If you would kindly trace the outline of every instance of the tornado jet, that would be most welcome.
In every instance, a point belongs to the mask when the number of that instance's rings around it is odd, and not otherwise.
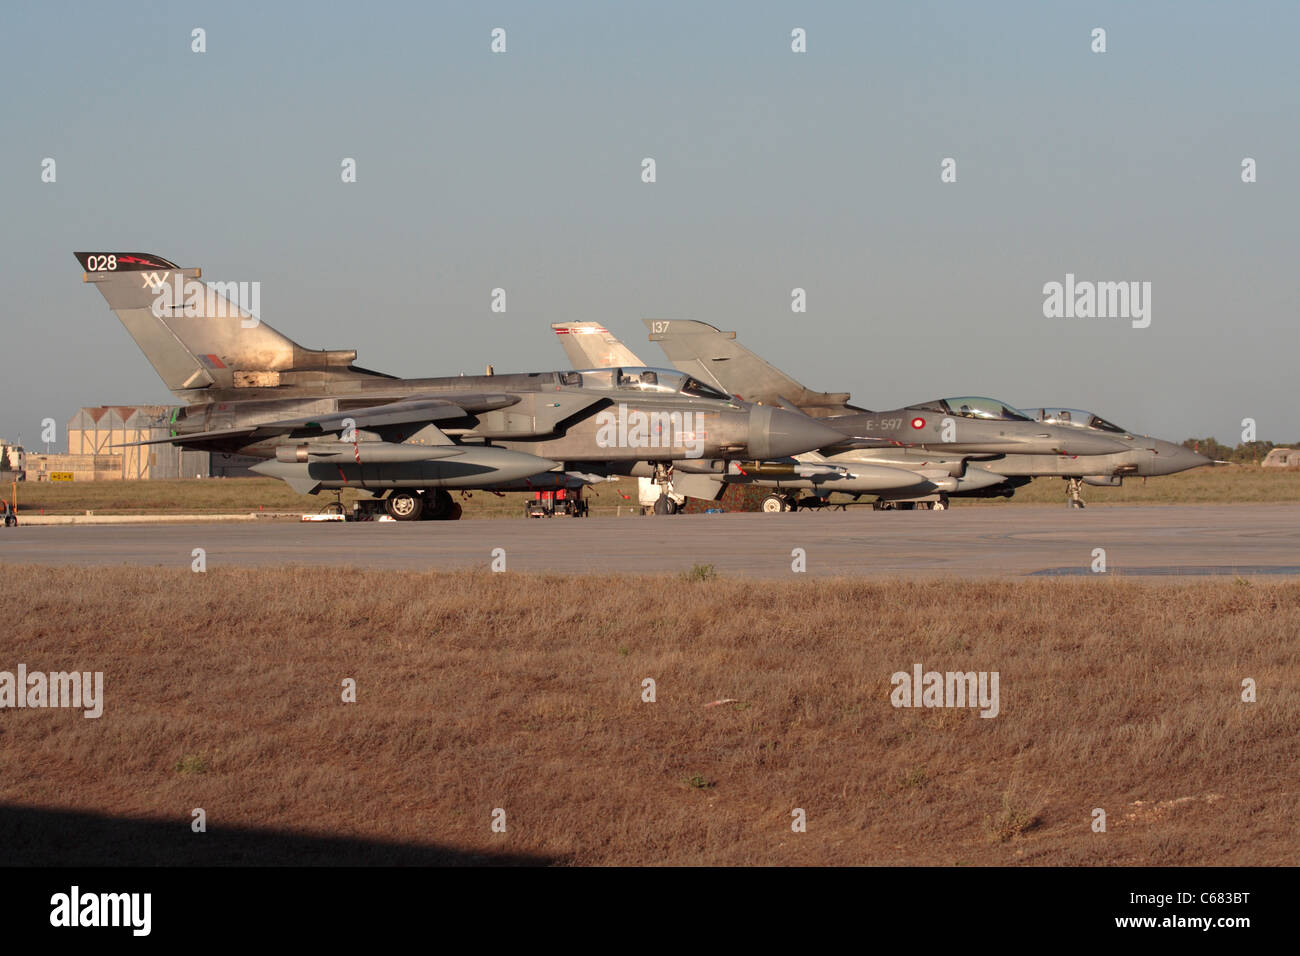
[[[832,491],[853,495],[874,494],[880,507],[947,508],[949,495],[1008,496],[1030,480],[1027,476],[1001,474],[999,464],[1015,455],[1086,455],[1124,451],[1126,446],[1111,436],[1037,422],[1005,402],[981,397],[939,399],[888,411],[873,412],[849,404],[850,393],[813,392],[736,342],[734,333],[724,333],[705,323],[682,320],[644,320],[676,368],[738,398],[803,411],[840,432],[840,441],[821,450],[824,454],[801,455],[798,470],[782,476],[775,462],[728,479],[775,488],[763,503],[764,510],[779,511],[823,504]],[[553,326],[571,360],[581,362],[596,354],[627,352],[608,331],[594,323],[569,323]],[[674,487],[686,495],[697,496],[681,478],[674,476]],[[988,462],[986,468],[970,468],[972,461]],[[812,496],[800,499],[800,491],[812,491]],[[717,485],[704,487],[705,498]]]
[[[746,403],[684,373],[644,366],[472,376],[403,379],[354,365],[357,351],[306,349],[258,318],[233,283],[205,284],[199,268],[185,268],[152,253],[76,253],[85,281],[96,286],[180,404],[169,414],[170,437],[140,444],[166,444],[263,458],[254,470],[283,480],[301,494],[350,487],[384,500],[384,507],[396,520],[460,517],[449,490],[527,491],[571,488],[615,475],[647,473],[657,461],[707,461],[720,471],[728,462],[789,456],[840,440],[841,433],[795,410]]]

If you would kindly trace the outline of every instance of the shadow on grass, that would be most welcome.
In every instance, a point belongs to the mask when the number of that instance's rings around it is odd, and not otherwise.
[[[316,836],[267,829],[209,826],[206,833],[193,833],[186,818],[165,821],[116,817],[99,814],[0,804],[0,866],[438,866],[539,866],[567,864],[564,858],[522,854],[473,852],[431,844],[404,844],[349,837]]]

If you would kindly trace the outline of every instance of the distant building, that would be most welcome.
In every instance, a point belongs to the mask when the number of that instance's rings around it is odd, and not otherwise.
[[[1281,447],[1276,447],[1269,451],[1262,463],[1262,467],[1276,467],[1280,468],[1293,467],[1300,467],[1300,449]]]
[[[209,472],[208,453],[180,449],[170,445],[134,445],[130,444],[168,436],[170,407],[157,405],[87,407],[80,409],[67,424],[68,454],[74,456],[114,457],[119,459],[117,479],[173,478],[207,476]],[[102,468],[96,467],[96,481],[107,478]]]
[[[58,481],[74,481],[78,482],[116,480],[122,480],[122,455],[64,454],[33,453],[26,454],[26,481],[33,482]]]
[[[25,465],[24,460],[25,455],[23,447],[0,438],[0,481],[4,482],[24,480]],[[6,454],[8,462],[8,469],[4,468]]]
[[[29,453],[25,455],[28,480],[41,481],[55,479],[82,481],[160,479],[250,475],[248,467],[256,459],[180,448],[169,444],[141,445],[133,443],[162,439],[170,435],[171,407],[162,405],[113,405],[81,408],[67,423],[68,451],[64,455]]]

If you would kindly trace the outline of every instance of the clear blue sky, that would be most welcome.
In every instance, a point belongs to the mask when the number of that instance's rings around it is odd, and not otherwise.
[[[99,295],[81,282],[73,250],[148,251],[203,269],[205,279],[261,281],[262,318],[308,347],[358,348],[362,365],[406,376],[563,368],[549,322],[599,319],[656,364],[640,317],[697,318],[738,332],[744,342],[816,389],[847,390],[866,407],[892,407],[941,395],[990,394],[1014,403],[1089,407],[1126,426],[1177,440],[1210,433],[1233,445],[1245,416],[1258,420],[1260,438],[1299,440],[1297,291],[1300,193],[1300,5],[1293,3],[326,3],[222,4],[8,4],[0,15],[3,139],[0,149],[5,350],[0,435],[34,446],[44,416],[64,424],[81,404],[165,402],[171,398]],[[1065,277],[1152,282],[1152,326],[1138,331],[1122,320],[1045,320],[1042,285]],[[790,313],[792,287],[807,289],[808,314]],[[491,28],[507,29],[508,53],[489,52]],[[358,183],[340,182],[341,158],[357,158]],[[939,162],[957,159],[958,183],[940,184]],[[791,28],[807,29],[808,53],[790,52]],[[655,157],[659,182],[642,184],[640,161]],[[1108,53],[1090,52],[1092,28],[1106,28]],[[492,288],[507,289],[508,312],[489,311]],[[1241,183],[1240,161],[1255,158],[1259,182]],[[39,181],[43,157],[57,160],[57,183]],[[192,28],[206,29],[207,53],[190,53]]]

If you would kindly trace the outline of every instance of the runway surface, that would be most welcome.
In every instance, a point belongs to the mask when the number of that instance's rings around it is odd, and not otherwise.
[[[195,547],[205,550],[207,567],[300,564],[416,569],[488,568],[495,548],[504,548],[507,571],[578,573],[688,572],[695,564],[711,564],[719,574],[780,578],[792,573],[793,549],[804,549],[809,576],[941,576],[1093,575],[1094,549],[1103,548],[1108,572],[1135,575],[1300,575],[1300,504],[1091,508],[1080,511],[1049,507],[956,509],[945,511],[692,515],[634,518],[550,519],[396,523],[360,523],[22,527],[0,530],[0,562],[75,565],[120,564],[189,568]]]

